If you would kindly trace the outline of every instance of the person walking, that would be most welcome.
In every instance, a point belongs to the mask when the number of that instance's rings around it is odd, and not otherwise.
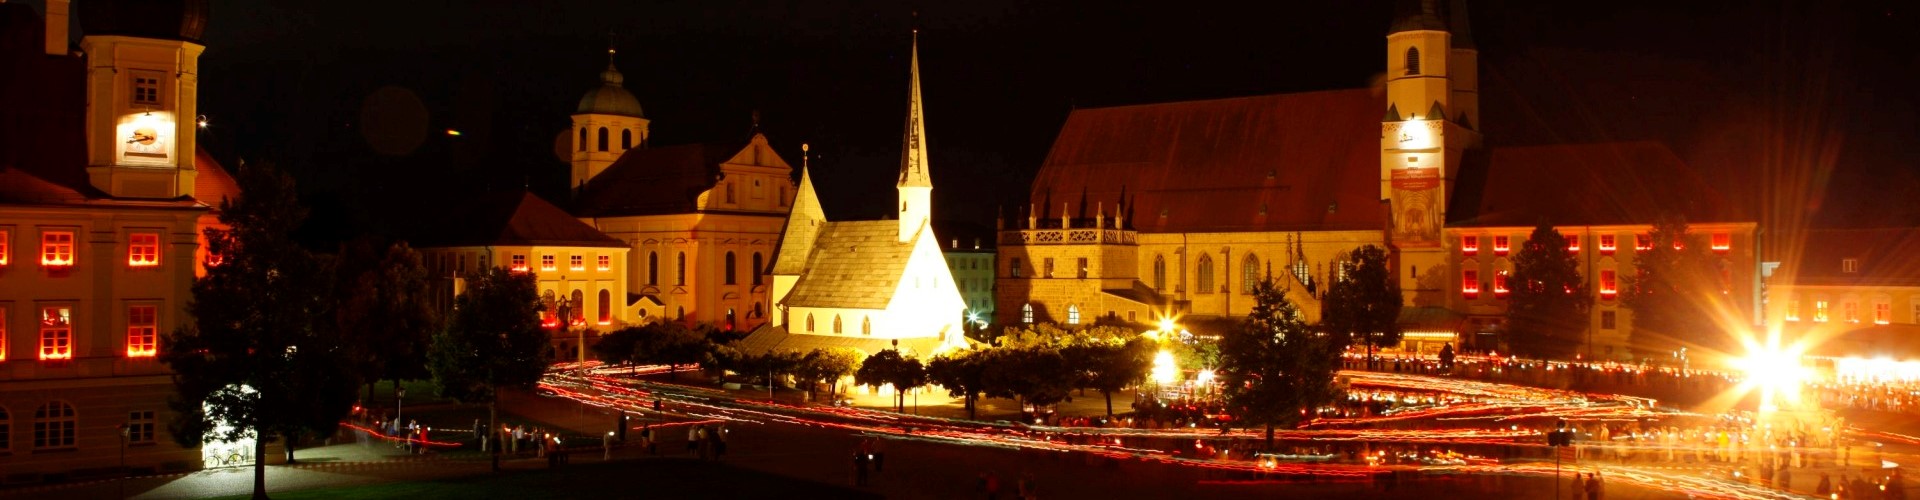
[[[1820,475],[1820,479],[1816,487],[1816,496],[1823,498],[1829,498],[1834,493],[1831,479],[1828,473],[1822,472]]]
[[[717,461],[723,459],[727,449],[727,435],[728,431],[724,424],[718,425],[711,433],[711,439],[714,450],[714,459]]]
[[[868,479],[868,474],[869,456],[862,450],[856,449],[854,455],[854,465],[855,475],[854,482],[856,487],[863,487],[867,485]]]
[[[699,445],[698,425],[693,426],[689,426],[687,432],[686,451],[690,454],[694,453]]]

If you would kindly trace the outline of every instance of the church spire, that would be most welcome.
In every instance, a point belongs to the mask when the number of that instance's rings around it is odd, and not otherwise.
[[[912,241],[930,222],[930,196],[932,188],[928,166],[927,146],[920,86],[917,51],[917,29],[915,29],[911,46],[909,104],[903,141],[903,153],[897,186],[900,208],[898,242]]]

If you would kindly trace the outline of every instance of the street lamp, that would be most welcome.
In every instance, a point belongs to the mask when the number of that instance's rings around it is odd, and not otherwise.
[[[398,387],[396,390],[396,419],[394,425],[395,429],[399,429],[404,421],[404,397],[406,393],[405,387]]]

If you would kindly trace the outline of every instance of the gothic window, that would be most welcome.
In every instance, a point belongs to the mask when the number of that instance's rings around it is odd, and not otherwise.
[[[834,319],[833,328],[833,333],[838,334],[843,333],[843,328],[842,319],[840,315],[836,315]]]
[[[1028,324],[1034,323],[1034,310],[1032,305],[1029,303],[1022,306],[1022,322]]]
[[[601,152],[605,152],[609,150],[609,130],[604,127],[598,128],[597,137],[597,150]]]
[[[1255,286],[1260,280],[1260,262],[1256,255],[1248,254],[1245,259],[1243,265],[1242,294],[1249,294],[1253,293]]]
[[[1207,294],[1215,293],[1214,284],[1215,276],[1210,255],[1202,255],[1199,260],[1196,268],[1197,282],[1196,293]]]
[[[811,332],[816,332],[815,324],[815,320],[812,313],[808,313],[806,320],[806,331]]]
[[[725,254],[723,262],[724,268],[724,283],[728,285],[733,285],[737,283],[736,276],[736,271],[735,254],[730,251]]]
[[[1067,312],[1067,323],[1071,325],[1074,324],[1079,324],[1080,320],[1080,311],[1076,305],[1069,305]]]
[[[657,285],[658,281],[658,275],[659,269],[658,256],[656,252],[649,252],[648,259],[648,275],[647,284],[652,285]]]
[[[1406,61],[1407,75],[1418,75],[1421,73],[1420,68],[1420,57],[1418,49],[1414,47],[1410,47],[1406,54]]]
[[[752,256],[752,272],[751,281],[753,285],[761,285],[763,281],[762,275],[763,273],[763,258],[761,253],[755,252]]]
[[[622,151],[632,148],[632,133],[631,129],[623,129],[621,136],[621,147]]]
[[[872,326],[870,317],[863,317],[863,321],[862,328],[864,335],[872,335]]]
[[[686,285],[686,256],[684,252],[677,253],[677,264],[676,275],[677,285],[683,286]]]
[[[1166,279],[1166,261],[1164,256],[1156,255],[1152,270],[1153,286],[1156,290],[1164,290]]]

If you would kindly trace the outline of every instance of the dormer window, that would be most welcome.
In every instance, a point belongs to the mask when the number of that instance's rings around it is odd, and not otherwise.
[[[1859,263],[1857,258],[1844,258],[1842,261],[1841,269],[1843,273],[1857,273],[1858,269]]]
[[[1417,47],[1411,47],[1407,50],[1406,57],[1406,75],[1417,75],[1421,74],[1420,65],[1420,55]]]

